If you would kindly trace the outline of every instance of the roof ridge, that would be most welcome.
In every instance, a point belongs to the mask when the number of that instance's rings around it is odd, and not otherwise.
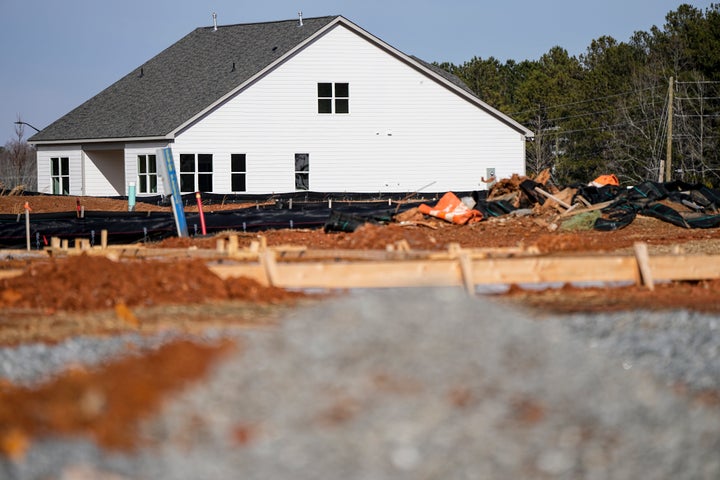
[[[263,25],[278,24],[290,22],[298,22],[299,18],[292,18],[290,19],[270,21],[239,23],[237,23],[220,25],[220,24],[217,25],[217,29],[232,27],[246,26]],[[343,16],[338,14],[336,15],[326,15],[314,17],[303,17],[303,21],[319,20],[331,18],[337,18]],[[196,30],[215,29],[214,24],[209,26],[205,26],[197,27]]]

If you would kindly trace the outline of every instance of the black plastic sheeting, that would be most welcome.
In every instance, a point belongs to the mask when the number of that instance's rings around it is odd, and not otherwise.
[[[613,186],[599,187],[580,187],[577,192],[593,204],[613,200],[614,202],[602,210],[603,217],[597,219],[593,228],[600,231],[609,231],[621,229],[629,225],[638,214],[653,217],[682,228],[715,228],[720,226],[720,193],[701,184],[690,184],[679,181],[665,183],[647,182],[625,189]],[[691,209],[691,212],[677,210],[664,203],[659,203],[664,200],[684,206],[683,210]]]
[[[85,212],[84,218],[77,218],[76,212],[30,214],[31,249],[41,249],[48,245],[52,237],[63,239],[85,238],[90,240],[91,245],[99,244],[102,230],[108,230],[108,244],[124,244],[142,241],[157,241],[177,235],[173,213],[166,212]],[[213,212],[209,207],[205,212],[206,233],[211,234],[226,230],[249,232],[287,228],[322,228],[334,214],[342,213],[379,221],[390,221],[393,215],[417,205],[411,202],[398,207],[385,201],[341,204],[334,203],[332,210],[326,201],[306,204],[294,202],[290,210],[288,198],[271,205]],[[24,214],[16,215],[0,215],[0,248],[26,248],[26,230]],[[185,213],[190,236],[202,234],[200,218],[197,213]]]
[[[228,230],[248,232],[288,228],[322,228],[326,231],[353,231],[362,224],[390,222],[396,214],[423,203],[435,203],[443,193],[403,194],[371,194],[299,192],[293,194],[271,195],[224,195],[202,194],[207,234]],[[646,182],[631,188],[612,186],[577,186],[579,194],[592,204],[613,201],[610,205],[602,210],[603,217],[597,219],[594,228],[600,231],[610,231],[626,227],[640,214],[657,218],[683,228],[714,228],[720,226],[720,192],[699,184]],[[32,249],[41,249],[48,245],[52,236],[64,239],[86,238],[92,245],[99,244],[102,230],[108,230],[108,242],[112,244],[126,244],[141,241],[158,241],[178,234],[172,212],[90,212],[79,219],[76,212],[31,214],[30,231]],[[25,214],[16,215],[0,214],[0,248],[26,248]],[[487,191],[456,192],[458,197],[472,196],[476,203],[475,208],[486,218],[503,216],[516,209],[508,202],[501,200],[487,201]],[[185,213],[190,236],[201,235],[201,223],[198,213]],[[528,180],[521,185],[521,189],[532,202],[542,203],[545,198],[536,194],[534,187],[540,185]],[[212,205],[256,202],[255,207],[232,210],[212,211]],[[162,205],[168,204],[168,197],[138,197],[138,201]],[[681,204],[693,210],[680,212],[665,204],[663,200]],[[192,205],[196,201],[195,194],[183,195],[183,204]],[[388,200],[409,200],[405,203],[389,205]]]

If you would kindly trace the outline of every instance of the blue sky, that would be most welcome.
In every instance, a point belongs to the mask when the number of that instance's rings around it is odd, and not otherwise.
[[[299,10],[306,17],[340,14],[402,51],[429,61],[447,61],[460,64],[474,57],[522,60],[537,59],[557,44],[573,55],[583,54],[593,39],[606,35],[625,42],[636,30],[648,31],[653,25],[662,26],[667,13],[685,2],[703,10],[714,1],[626,0],[548,0],[541,2],[522,0],[511,2],[472,0],[292,0],[258,1],[220,0],[206,1],[177,0],[0,0],[0,44],[2,63],[0,71],[0,145],[14,137],[16,116],[38,128],[43,128],[111,84],[197,27],[212,25],[212,12],[217,12],[219,25],[296,18]],[[25,138],[35,133],[26,127]]]

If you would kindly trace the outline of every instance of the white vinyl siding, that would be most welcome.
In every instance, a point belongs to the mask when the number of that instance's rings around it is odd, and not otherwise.
[[[175,152],[214,152],[215,192],[230,191],[231,153],[239,151],[247,152],[247,193],[278,193],[295,191],[294,153],[307,152],[312,159],[312,191],[393,192],[415,191],[424,187],[425,191],[476,190],[487,188],[481,179],[489,167],[495,168],[498,178],[508,177],[513,173],[524,174],[525,140],[522,134],[433,80],[344,27],[338,26],[275,70],[179,134],[173,147]],[[318,83],[332,81],[348,83],[351,93],[349,115],[318,115]]]

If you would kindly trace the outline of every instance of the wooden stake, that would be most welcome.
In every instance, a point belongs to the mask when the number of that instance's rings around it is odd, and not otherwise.
[[[108,242],[108,232],[106,229],[102,229],[101,232],[101,249],[105,250],[106,248],[107,250]]]
[[[639,271],[641,284],[646,286],[650,291],[654,291],[654,284],[648,251],[647,244],[643,242],[638,242],[633,245]]]
[[[260,257],[262,261],[265,270],[267,281],[268,286],[276,286],[279,281],[277,264],[275,254],[273,250],[268,249],[263,252]]]
[[[475,295],[475,286],[473,278],[473,273],[472,262],[470,256],[467,252],[460,252],[458,256],[458,261],[460,268],[462,280],[463,284],[468,295],[473,296]]]
[[[228,239],[228,243],[227,247],[229,255],[233,255],[237,253],[239,244],[239,240],[237,235],[231,235]]]

